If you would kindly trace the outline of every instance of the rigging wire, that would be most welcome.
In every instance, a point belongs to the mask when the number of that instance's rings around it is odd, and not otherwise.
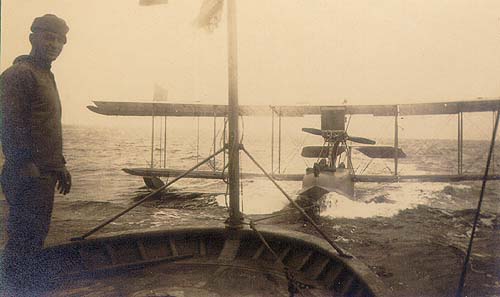
[[[457,128],[458,126],[457,133],[457,171],[458,175],[462,175],[463,173],[463,111],[462,113],[461,111],[457,113]]]
[[[479,139],[490,139],[490,135],[489,135],[488,131],[486,131],[485,123],[477,123],[478,119],[474,117],[473,113],[465,113],[469,116],[468,119],[467,124],[471,127],[472,132],[474,130],[475,136],[479,136]],[[494,122],[493,125],[494,127]]]
[[[289,267],[285,265],[278,255],[271,246],[259,230],[255,227],[254,221],[250,220],[249,225],[251,229],[255,232],[262,243],[266,248],[273,256],[276,262],[280,265],[283,270],[286,279],[288,283],[288,288],[289,297],[294,297],[297,292],[301,296],[306,297],[300,289],[307,289],[311,288],[311,286],[296,280],[294,274],[290,272]]]
[[[347,133],[350,123],[352,115],[353,114],[349,114],[348,120],[347,123],[345,130],[346,134]]]
[[[386,169],[387,169],[392,176],[393,172],[392,169],[388,166],[386,162],[384,162],[385,168]]]
[[[74,241],[79,240],[83,240],[87,237],[93,234],[104,227],[123,215],[127,213],[147,200],[168,188],[171,185],[177,181],[183,178],[207,162],[213,157],[221,153],[223,149],[220,149],[212,155],[209,156],[203,160],[180,175],[176,177],[170,182],[165,184],[159,188],[151,192],[132,205],[126,209],[120,212],[110,219],[107,220],[83,235],[79,237],[75,237],[70,240]]]
[[[200,136],[200,118],[201,117],[197,116],[197,135],[196,152],[196,161],[198,164],[199,160],[199,152]]]
[[[163,126],[163,119],[161,116],[159,119],[160,130],[159,133],[159,168],[161,168],[163,163]]]
[[[213,142],[216,142],[216,139],[219,138],[219,146],[223,148],[223,144],[225,144],[225,136],[224,131],[227,131],[226,126],[227,128],[228,120],[227,118],[224,118],[224,123],[222,127],[218,127],[220,128],[214,134],[215,141]],[[241,118],[242,131],[241,134],[240,143],[242,143],[244,138],[244,121],[242,116],[240,116]],[[212,153],[213,149],[214,148],[210,148],[210,153]]]
[[[470,259],[474,237],[478,222],[482,204],[483,200],[486,183],[488,179],[489,170],[495,144],[496,136],[498,128],[498,124],[500,116],[500,112],[497,112],[497,117],[496,119],[490,146],[484,175],[483,177],[481,190],[476,212],[474,219],[473,226],[470,238],[466,256],[464,260],[458,288],[456,293],[456,297],[462,297],[464,285],[465,285],[466,276],[468,265]]]
[[[240,196],[243,197],[244,197],[243,188],[243,179],[240,178]],[[244,199],[242,198],[240,199],[241,203],[241,211],[243,214],[244,210]],[[241,162],[240,161],[239,172],[240,177],[241,177],[242,171],[242,167],[243,167]],[[238,150],[238,152],[240,160],[241,160],[241,150]]]
[[[275,175],[274,174],[274,141],[275,135],[274,137],[275,127],[274,118],[275,114],[274,107],[271,106],[271,146],[271,174]]]
[[[291,204],[294,207],[301,212],[302,216],[308,220],[308,221],[325,240],[338,252],[340,256],[345,257],[351,258],[352,256],[347,253],[340,248],[336,243],[332,241],[329,237],[309,215],[304,211],[276,181],[276,180],[269,175],[265,170],[246,149],[243,145],[241,149],[248,157],[276,187],[287,199]]]
[[[376,121],[377,125],[381,126],[380,129],[377,129],[377,133],[375,133],[375,139],[380,140],[380,139],[384,140],[388,139],[383,135],[389,131],[394,132],[394,128],[393,123],[388,124],[385,120],[373,118],[372,121]],[[360,160],[356,158],[355,162],[356,161],[358,165],[356,169],[353,169],[354,174],[362,174],[373,164],[377,164],[377,161],[373,163],[374,159],[370,157],[368,162],[364,163],[364,160]],[[347,132],[351,122],[352,114],[349,115],[347,126],[345,130],[347,134]],[[352,161],[353,156],[352,153],[357,151],[351,149],[351,164],[353,164]],[[360,173],[356,173],[361,166],[365,165],[364,166]],[[393,127],[390,131],[388,127],[390,125]],[[350,142],[349,148],[352,148],[352,142]],[[400,123],[398,127],[402,128]],[[347,155],[347,149],[346,152],[345,158]],[[384,162],[384,166],[387,167],[387,166]],[[355,152],[354,157],[357,156]],[[386,143],[383,140],[382,143]],[[391,173],[393,171],[389,170]]]
[[[321,157],[323,154],[325,148],[327,148],[326,143],[327,145],[327,141],[325,139],[321,149],[320,153],[316,161],[317,164],[320,161]]]
[[[240,132],[241,130],[241,135],[240,137],[239,144],[242,144],[244,139],[245,133],[245,125],[244,118],[241,114],[240,116],[240,120],[241,126]],[[240,177],[242,176],[243,166],[243,164],[241,156],[241,150],[238,150],[239,158],[240,162],[239,169],[239,173]],[[240,196],[244,198],[244,194],[243,189],[244,189],[243,184],[243,180],[244,179],[240,178]],[[240,199],[241,203],[241,211],[243,214],[244,210],[244,199],[242,198]]]
[[[473,164],[477,164],[479,160],[483,159],[485,157],[481,154],[477,154],[479,155],[477,156],[469,163]],[[463,174],[472,173],[472,171],[471,171],[473,166],[469,166],[461,173]],[[462,165],[463,167],[463,164]]]
[[[224,131],[224,125],[223,125],[217,129],[216,127],[216,123],[214,120],[214,126],[213,141],[212,139],[213,144],[209,151],[209,154],[212,154],[213,150],[216,148],[217,138],[220,137],[219,144],[220,144],[223,138],[223,136],[221,132]],[[208,162],[209,167],[213,169],[214,171],[216,168],[215,159],[212,159],[211,162]]]
[[[151,132],[152,130],[151,141],[151,160],[150,167],[153,168],[154,168],[154,149],[155,127],[155,119],[154,104],[153,104],[151,109],[152,115],[152,127]]]
[[[165,116],[164,119],[164,168],[168,167],[167,166],[167,116]]]
[[[292,162],[293,161],[294,161],[298,154],[297,155],[296,151],[291,151],[287,157],[285,162],[284,163],[285,166],[283,167],[282,174],[286,173],[288,168]]]
[[[495,174],[495,163],[496,165],[495,156],[495,150],[493,150],[493,152],[491,154],[491,162],[493,162],[493,167],[491,167],[491,174]],[[498,114],[498,111],[493,111],[492,117],[493,115],[492,121],[493,119],[493,125],[496,125],[494,124],[495,122],[495,117],[497,112]]]
[[[225,195],[225,204],[227,211],[228,209],[228,213],[230,216],[230,210],[228,201],[229,191],[229,184],[230,183],[226,182],[226,191],[224,197]]]
[[[240,116],[241,128],[241,133],[240,144],[242,144],[244,139],[245,133],[245,125],[244,118],[241,114]]]
[[[302,137],[300,137],[299,141],[296,141],[295,138],[294,138],[290,136],[288,138],[290,141],[294,146],[298,150],[303,147],[306,139],[306,135],[302,135]],[[290,152],[286,159],[288,160],[284,163],[286,165],[285,166],[283,170],[283,173],[285,173],[290,165],[295,159],[299,154],[295,153],[298,152],[295,150]],[[306,165],[307,167],[307,164],[304,160],[304,162]],[[304,159],[302,158],[301,158],[302,160]]]
[[[440,131],[451,131],[456,122],[455,115],[421,115],[419,119],[420,130],[431,131],[437,130],[435,128],[436,124],[431,121],[438,120],[439,122]],[[415,149],[414,154],[423,158],[428,158],[428,155],[425,153],[430,149],[436,148],[433,143],[429,145],[429,139],[433,139],[436,135],[428,132],[423,140],[422,145],[411,145],[406,141],[402,141],[408,144],[407,147],[411,147]],[[400,115],[398,122],[398,126],[401,132],[400,134],[398,147],[401,147],[401,140],[405,138],[400,136],[403,136],[405,131],[405,127],[411,127],[412,125],[410,117],[407,117]],[[407,129],[407,135],[411,134],[411,129]],[[398,167],[398,174],[403,172]],[[425,169],[428,171],[429,167]]]
[[[281,160],[282,142],[282,122],[281,107],[280,110],[278,120],[278,127],[279,125],[278,132],[278,174],[282,173],[281,172]]]
[[[230,214],[229,203],[228,204],[229,188],[229,177],[225,173],[229,166],[229,160],[227,160],[228,162],[223,166],[221,174],[222,174],[222,179],[223,181],[226,185],[226,191],[224,196],[225,200],[225,205],[227,209],[229,214]],[[241,126],[242,124],[240,143],[242,143],[244,138],[244,130],[245,132],[244,120],[243,116],[240,115],[241,119]],[[226,137],[225,132],[224,134],[221,138],[223,144],[222,147],[226,147]],[[224,121],[223,130],[224,132],[229,130],[226,130],[226,125],[228,124],[228,120],[226,117]],[[243,195],[243,183],[244,182],[240,181],[240,187],[241,195]],[[240,163],[240,169],[239,167],[240,175],[241,176],[242,167]],[[243,199],[241,199],[242,203],[242,209],[243,207]],[[225,153],[226,149],[224,149]]]
[[[222,141],[222,144],[219,146],[221,147],[225,147],[227,139],[227,131],[228,117],[224,116],[223,137],[221,137]],[[226,157],[226,151],[224,148],[223,154],[223,168],[227,167],[226,166],[227,161],[228,161]]]
[[[496,165],[495,167],[496,162],[495,157],[495,152],[493,149],[492,156],[492,161],[493,165],[492,170],[492,174],[495,174],[495,169]],[[496,116],[496,112],[494,111],[492,114],[493,117],[492,118],[493,125],[494,125],[495,117]]]
[[[484,157],[482,154],[478,154],[471,162],[467,162],[470,164],[475,164]],[[493,166],[491,168],[494,174],[495,165],[497,165],[497,163],[494,156],[494,150],[492,153],[492,159],[491,161]],[[463,174],[472,173],[473,166],[469,166],[466,170],[462,172]],[[471,122],[473,127],[475,131],[484,131],[484,129],[480,130],[479,129],[473,122]],[[493,128],[494,130],[495,121],[495,117],[493,120]],[[463,160],[462,162],[462,167],[463,165]],[[496,116],[494,113],[494,117]],[[484,135],[484,133],[481,134]]]
[[[374,159],[370,159],[369,162],[368,161],[365,167],[364,167],[358,175],[362,175],[366,170],[371,163],[372,163]],[[359,166],[358,167],[359,169]]]
[[[218,133],[218,131],[216,135],[216,129],[217,119],[215,111],[215,107],[214,106],[213,124],[213,151],[217,150],[216,149],[216,141]],[[216,170],[216,158],[214,157],[212,161],[213,161],[213,168],[212,166],[214,173]]]

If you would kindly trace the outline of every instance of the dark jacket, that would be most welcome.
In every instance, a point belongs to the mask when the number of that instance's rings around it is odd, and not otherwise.
[[[50,69],[50,65],[36,60],[28,55],[17,57],[12,66],[3,72],[0,78],[0,95],[2,118],[2,147],[5,157],[5,162],[16,167],[32,161],[42,170],[59,170],[65,166],[63,152],[61,118],[61,104],[54,76]]]

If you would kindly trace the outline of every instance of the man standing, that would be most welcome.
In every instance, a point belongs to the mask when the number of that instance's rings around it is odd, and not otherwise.
[[[35,283],[43,270],[38,260],[49,229],[56,185],[61,194],[67,194],[71,187],[71,177],[65,166],[63,154],[61,119],[61,105],[54,77],[51,71],[51,64],[60,54],[66,42],[66,33],[70,30],[64,21],[51,13],[37,18],[33,21],[29,38],[32,48],[30,54],[17,57],[12,66],[1,75],[0,79],[2,122],[2,147],[5,157],[1,183],[9,208],[6,227],[8,236],[3,256],[3,271],[7,287],[15,291],[16,296],[29,294],[29,286]]]

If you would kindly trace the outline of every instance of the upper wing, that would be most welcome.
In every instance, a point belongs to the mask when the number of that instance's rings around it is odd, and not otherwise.
[[[307,115],[320,115],[322,110],[337,109],[344,109],[346,114],[362,114],[378,116],[434,115],[445,114],[455,114],[461,112],[475,112],[496,111],[500,109],[500,99],[492,99],[488,100],[477,100],[430,103],[402,104],[394,105],[356,105],[324,106],[312,105],[280,106],[248,105],[239,105],[240,116],[270,116],[273,112],[284,117],[301,117]],[[105,115],[128,116],[175,116],[180,117],[184,116],[219,117],[227,116],[228,110],[227,105],[197,104],[189,104],[158,102],[125,102],[103,101],[94,101],[95,106],[87,106],[91,111]]]

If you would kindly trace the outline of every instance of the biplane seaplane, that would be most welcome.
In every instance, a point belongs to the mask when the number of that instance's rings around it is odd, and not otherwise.
[[[275,173],[271,175],[277,180],[302,181],[302,188],[297,194],[317,199],[327,193],[336,192],[350,197],[354,196],[354,186],[356,182],[393,182],[414,181],[439,182],[473,180],[481,180],[484,176],[477,174],[463,174],[463,114],[475,112],[497,112],[500,108],[500,99],[390,105],[351,105],[329,106],[262,106],[240,105],[239,116],[273,116],[273,126],[275,114],[279,117],[300,117],[308,115],[319,115],[321,119],[321,129],[311,128],[302,128],[304,132],[323,137],[323,146],[303,146],[301,156],[307,158],[313,158],[317,160],[312,167],[306,168],[305,174],[291,174]],[[405,116],[423,116],[425,115],[457,115],[458,122],[457,157],[458,162],[456,174],[401,175],[398,171],[398,160],[407,156],[399,145],[398,118]],[[227,105],[191,104],[183,104],[160,102],[128,102],[94,101],[95,105],[87,107],[92,111],[103,115],[124,116],[144,116],[185,117],[226,117],[228,113]],[[345,125],[347,115],[371,115],[377,117],[394,117],[394,146],[376,145],[375,141],[367,138],[348,135]],[[355,173],[351,156],[353,149],[371,158],[392,159],[395,167],[390,175],[359,175]],[[153,188],[162,186],[161,177],[172,177],[180,175],[183,171],[178,169],[160,168],[123,168],[129,174],[143,177],[149,187]],[[185,176],[189,178],[222,179],[226,177],[224,170],[196,170]],[[263,176],[258,173],[243,173],[240,178],[253,178]],[[500,175],[490,175],[488,179],[500,179]],[[281,120],[278,128],[281,132]]]

